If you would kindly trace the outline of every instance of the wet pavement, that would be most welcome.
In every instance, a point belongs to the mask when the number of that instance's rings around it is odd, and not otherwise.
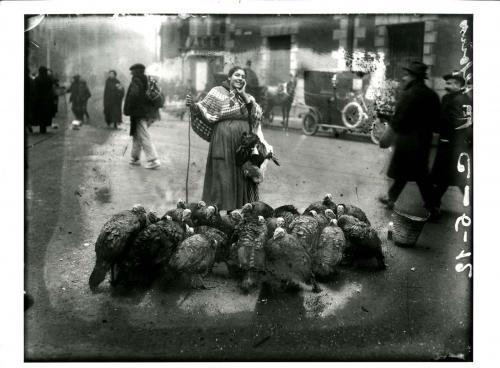
[[[282,166],[269,165],[261,191],[261,199],[273,206],[292,203],[301,210],[330,191],[338,202],[352,203],[362,208],[384,239],[383,248],[388,266],[387,271],[376,271],[374,263],[366,262],[355,267],[343,267],[333,281],[321,284],[323,291],[317,295],[307,289],[295,294],[276,294],[262,288],[246,296],[240,293],[234,280],[229,278],[224,265],[218,265],[207,280],[215,289],[199,291],[188,290],[180,281],[164,287],[155,284],[150,290],[122,295],[112,290],[107,279],[96,294],[90,292],[87,282],[95,260],[93,244],[102,226],[111,214],[140,203],[161,213],[175,206],[176,199],[185,197],[188,139],[187,123],[166,116],[150,128],[163,166],[153,171],[128,165],[131,145],[126,123],[121,130],[110,130],[97,120],[74,131],[60,119],[61,129],[40,141],[40,134],[31,135],[26,142],[28,162],[26,185],[26,290],[35,298],[35,305],[25,313],[25,357],[27,361],[152,360],[326,360],[340,361],[471,359],[471,283],[466,272],[455,272],[456,258],[463,244],[462,235],[455,232],[454,221],[463,211],[461,193],[453,187],[445,194],[442,219],[437,223],[427,223],[415,248],[399,248],[386,239],[386,229],[392,215],[374,199],[387,190],[388,182],[382,174],[387,158],[387,152],[370,143],[326,137],[308,137],[292,131],[287,135],[276,129],[265,129],[266,138],[274,147]],[[189,201],[200,200],[208,145],[191,132],[191,155],[189,183]],[[423,206],[416,187],[409,184],[397,206],[407,211]]]

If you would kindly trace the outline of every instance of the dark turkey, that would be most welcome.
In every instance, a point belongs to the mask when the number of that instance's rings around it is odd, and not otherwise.
[[[248,292],[257,286],[259,282],[258,273],[264,269],[264,245],[267,239],[267,227],[265,219],[262,216],[254,217],[244,212],[244,218],[238,226],[236,230],[237,242],[231,247],[229,263],[230,272],[232,275],[243,274],[243,278],[240,283],[240,287],[244,292]]]
[[[368,225],[371,226],[371,224],[363,210],[360,209],[360,208],[353,205],[345,204],[338,204],[337,207],[337,216],[339,217],[342,215],[350,215],[364,222]]]
[[[258,184],[262,183],[264,179],[262,170],[257,166],[253,164],[249,161],[246,161],[242,166],[242,170],[245,177],[245,178],[250,179],[255,183]]]
[[[292,222],[289,227],[290,231],[290,234],[296,236],[300,243],[309,254],[312,254],[312,252],[315,248],[317,244],[321,230],[318,220],[310,215],[298,215]]]
[[[247,215],[255,217],[262,216],[265,218],[272,217],[274,211],[272,207],[266,203],[261,201],[254,201],[256,202],[248,203],[246,204],[242,207],[241,212],[243,216]]]
[[[203,277],[207,275],[212,268],[215,261],[215,257],[217,248],[217,241],[203,234],[194,234],[181,242],[172,256],[169,262],[169,266],[174,270],[189,277],[191,287],[208,289],[204,282]]]
[[[382,253],[381,241],[376,231],[365,223],[355,217],[348,215],[341,215],[338,220],[338,226],[342,229],[347,240],[346,256],[355,258],[369,258],[376,257],[379,269],[385,269],[386,267],[384,254]]]
[[[225,233],[229,237],[227,238],[232,238],[236,226],[242,219],[241,212],[236,210],[231,212],[230,214],[221,214],[215,206],[208,206],[207,211],[207,217],[204,219],[198,221],[199,225],[204,225],[208,226],[213,227]]]
[[[273,216],[273,217],[277,218],[279,217],[283,218],[285,222],[285,226],[283,228],[288,231],[289,231],[289,226],[296,217],[300,215],[296,207],[292,205],[284,205],[274,209]]]
[[[147,226],[147,216],[145,208],[140,205],[136,205],[130,210],[126,210],[113,215],[104,225],[95,243],[96,261],[94,268],[89,279],[89,286],[94,291],[100,283],[105,279],[107,272],[111,270],[111,281],[115,282],[115,265],[125,256],[131,241],[141,230]]]
[[[260,168],[264,161],[269,159],[273,161],[276,165],[280,165],[278,160],[276,156],[271,152],[267,152],[265,145],[261,141],[259,137],[255,133],[251,132],[243,132],[242,139],[240,145],[238,149],[237,157],[245,157],[254,165]],[[245,162],[239,162],[240,165]]]
[[[318,213],[314,210],[309,211],[309,215],[315,218],[318,222],[319,226],[321,230],[330,223],[332,219],[336,219],[336,217],[334,213],[331,209],[326,209],[326,210],[320,213]]]
[[[305,284],[312,284],[314,293],[321,291],[315,280],[312,270],[312,261],[309,254],[300,243],[296,236],[289,234],[282,228],[278,227],[274,232],[273,236],[265,244],[265,273],[264,281],[273,289],[282,291],[293,290],[299,290]]]
[[[186,225],[182,225],[173,221],[167,216],[166,218],[148,226],[137,235],[132,243],[126,256],[118,265],[117,270],[116,284],[124,286],[131,286],[135,285],[148,286],[153,282],[156,277],[166,272],[168,268],[168,263],[173,253],[181,241],[194,233],[193,229]]]
[[[168,216],[174,221],[180,224],[187,224],[191,227],[195,226],[192,222],[192,211],[189,209],[177,208],[167,211],[165,214],[161,219],[163,219],[167,217]]]
[[[313,272],[318,279],[325,279],[332,275],[341,261],[346,247],[346,240],[343,231],[337,224],[337,220],[332,219],[329,225],[325,227],[321,232],[317,247],[312,256]]]
[[[327,193],[323,199],[322,201],[315,202],[311,204],[304,210],[303,214],[307,214],[308,213],[312,210],[314,210],[318,213],[324,213],[325,209],[330,209],[334,211],[335,214],[336,212],[336,205],[333,201],[333,197],[331,193]]]
[[[192,224],[195,226],[199,226],[203,224],[206,219],[209,215],[211,210],[209,208],[204,201],[200,201],[195,203],[188,203],[187,207],[191,212],[191,216]]]

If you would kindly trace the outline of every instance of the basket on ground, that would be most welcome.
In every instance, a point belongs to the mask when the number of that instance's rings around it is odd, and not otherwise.
[[[409,247],[414,246],[416,243],[425,224],[429,217],[428,215],[425,217],[421,217],[405,214],[399,211],[395,210],[392,215],[394,225],[393,234],[393,239],[394,243],[400,246]]]

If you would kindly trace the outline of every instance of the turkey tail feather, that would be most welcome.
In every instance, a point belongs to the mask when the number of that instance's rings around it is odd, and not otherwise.
[[[101,261],[96,261],[96,264],[90,276],[89,281],[89,285],[92,290],[95,290],[100,283],[105,279],[107,273],[110,269],[111,266],[109,262],[104,261],[100,260]]]

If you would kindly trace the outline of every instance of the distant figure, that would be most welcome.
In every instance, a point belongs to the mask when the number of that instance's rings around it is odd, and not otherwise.
[[[78,74],[73,77],[74,78],[68,91],[70,94],[70,98],[69,100],[72,105],[72,111],[74,115],[76,120],[83,122],[84,116],[86,109],[87,102],[91,95],[91,94],[85,81],[81,80]]]
[[[433,181],[436,206],[439,210],[442,198],[449,186],[457,186],[463,193],[466,182],[466,174],[457,172],[457,165],[458,159],[461,153],[468,153],[472,162],[471,149],[472,126],[466,115],[466,107],[472,105],[471,98],[462,92],[465,85],[465,79],[460,75],[447,74],[443,78],[446,82],[445,90],[448,92],[442,97],[440,123],[438,128],[439,140],[436,156],[431,174]]]
[[[47,126],[51,126],[53,115],[53,106],[54,94],[52,78],[47,73],[48,69],[44,66],[39,67],[39,73],[34,82],[34,117],[33,115],[34,125],[39,125],[41,134],[45,134]]]
[[[124,89],[120,82],[116,77],[117,76],[116,71],[112,70],[108,73],[108,77],[105,85],[103,102],[104,104],[104,110],[105,120],[109,128],[113,123],[114,128],[117,129],[117,124],[122,124],[122,103],[124,95]]]
[[[148,82],[145,72],[145,66],[142,64],[133,64],[130,68],[132,79],[126,94],[124,106],[124,114],[130,117],[130,136],[132,136],[133,142],[130,165],[140,165],[140,156],[141,150],[143,150],[147,161],[145,168],[150,169],[156,169],[160,167],[160,162],[155,147],[152,143],[148,128],[154,121],[160,119],[159,109],[155,108],[146,98],[146,90]]]
[[[249,94],[255,98],[257,103],[259,103],[259,81],[257,76],[255,72],[251,69],[252,62],[251,60],[247,60],[246,64],[246,68],[244,69],[246,74],[246,89]]]
[[[440,103],[438,95],[431,89],[425,85],[424,81],[427,77],[427,65],[416,60],[403,70],[407,73],[402,77],[405,84],[404,89],[397,102],[395,112],[390,124],[395,134],[395,140],[393,146],[394,150],[387,174],[394,182],[388,191],[388,195],[377,198],[391,210],[408,181],[416,181],[426,207],[430,212],[431,216],[435,216],[436,210],[434,206],[433,191],[428,169],[433,130],[439,121]]]
[[[283,119],[282,124],[284,127],[284,131],[288,131],[289,114],[294,100],[296,85],[296,78],[293,73],[290,73],[290,80],[286,84],[286,96],[283,102],[282,107],[282,111]]]
[[[34,109],[34,81],[30,74],[29,68],[26,66],[25,70],[24,83],[24,119],[25,129],[30,133],[34,132],[33,131],[31,126],[33,125]]]
[[[51,79],[52,79],[53,85],[54,96],[53,103],[53,119],[55,119],[55,117],[58,111],[59,97],[59,81],[54,75],[51,69],[48,69],[48,74]],[[57,123],[53,122],[52,123],[52,128],[54,129],[58,129],[58,127]]]

